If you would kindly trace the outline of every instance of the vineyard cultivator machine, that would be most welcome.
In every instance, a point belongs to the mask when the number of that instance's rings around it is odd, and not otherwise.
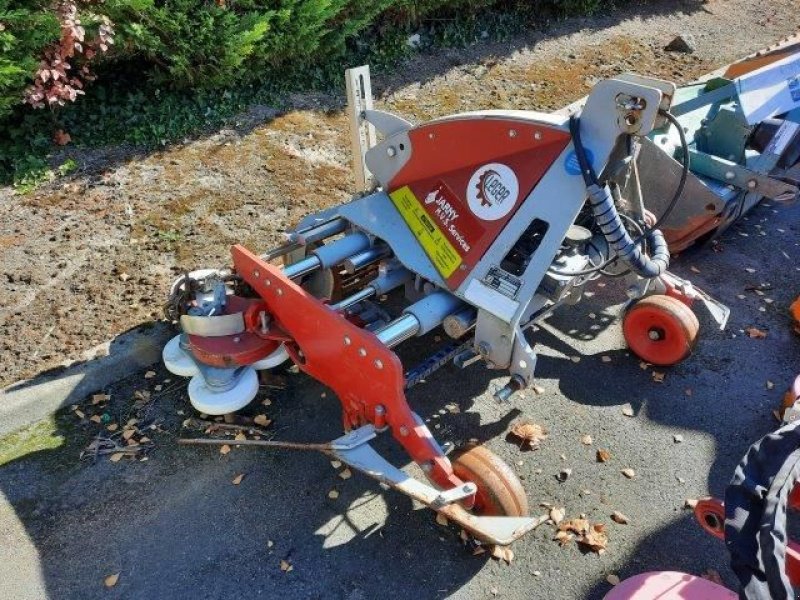
[[[800,138],[796,122],[773,118],[788,111],[786,102],[748,116],[742,110],[741,80],[774,67],[771,63],[733,80],[720,78],[679,91],[669,82],[629,74],[597,83],[583,103],[554,115],[527,111],[486,111],[457,114],[418,125],[372,107],[367,68],[347,71],[357,181],[365,190],[349,202],[307,217],[286,235],[286,244],[260,255],[238,244],[232,248],[233,268],[193,271],[174,283],[168,307],[183,331],[163,351],[168,370],[189,378],[189,400],[200,411],[215,416],[240,410],[257,395],[259,372],[289,361],[334,391],[342,405],[345,435],[323,446],[326,452],[439,512],[484,542],[507,545],[534,526],[524,489],[512,469],[484,446],[470,446],[448,453],[406,401],[406,390],[450,361],[463,368],[480,361],[490,369],[509,372],[508,383],[494,394],[501,403],[533,382],[537,358],[532,334],[535,325],[559,308],[574,310],[589,282],[601,277],[624,277],[629,304],[623,323],[624,338],[639,357],[652,364],[673,365],[690,354],[700,327],[692,307],[705,310],[723,327],[728,310],[686,281],[668,272],[670,239],[680,249],[723,228],[760,198],[797,195],[792,175]],[[440,327],[453,340],[416,368],[405,370],[393,347]],[[415,479],[385,461],[368,442],[381,432],[389,432],[429,479]],[[779,167],[782,179],[770,176]]]

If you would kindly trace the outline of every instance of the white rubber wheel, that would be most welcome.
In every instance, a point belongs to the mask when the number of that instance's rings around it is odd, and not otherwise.
[[[276,350],[266,357],[251,364],[252,367],[257,370],[267,370],[278,366],[290,358],[284,344],[281,344]]]
[[[257,372],[251,367],[247,367],[235,386],[229,390],[224,392],[214,391],[208,387],[203,377],[199,374],[192,377],[188,385],[188,393],[190,401],[194,408],[200,412],[210,415],[223,415],[237,411],[245,407],[254,399],[257,394],[259,386]]]
[[[171,339],[165,346],[162,352],[162,359],[165,366],[172,374],[183,377],[191,377],[198,374],[199,370],[196,364],[189,354],[180,347],[180,334]]]

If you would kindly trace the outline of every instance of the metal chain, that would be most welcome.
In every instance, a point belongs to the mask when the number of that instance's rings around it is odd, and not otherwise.
[[[471,338],[462,343],[454,342],[449,344],[406,373],[405,389],[409,389],[416,385],[449,362],[460,353],[472,347],[475,339]]]

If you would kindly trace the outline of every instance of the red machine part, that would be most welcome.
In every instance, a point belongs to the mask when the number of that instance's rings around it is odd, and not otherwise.
[[[249,299],[236,296],[228,296],[225,314],[242,313],[247,331],[240,334],[214,337],[205,337],[197,335],[189,335],[189,346],[192,353],[200,362],[215,367],[226,368],[249,365],[264,358],[276,350],[280,342],[273,339],[267,339],[255,333],[260,327],[260,313],[266,311],[266,304],[260,299]]]
[[[715,498],[700,499],[694,509],[695,518],[704,530],[724,542],[725,537],[724,533],[725,513],[724,503]],[[800,586],[800,544],[789,539],[786,550],[786,573],[793,586]],[[790,494],[788,504],[790,508],[796,509],[800,508],[800,487],[795,487]]]
[[[393,435],[415,461],[424,468],[428,477],[440,487],[448,489],[464,483],[454,472],[450,462],[433,439],[427,427],[417,419],[407,403],[404,393],[404,374],[400,359],[371,332],[361,329],[321,302],[285,276],[279,268],[266,263],[240,245],[231,248],[236,272],[262,297],[271,318],[269,337],[286,342],[286,350],[299,368],[333,390],[342,404],[345,429],[352,429],[368,422],[380,427],[384,424],[390,427]],[[473,501],[465,501],[468,507]]]
[[[504,117],[451,118],[432,122],[412,129],[408,133],[412,148],[411,158],[388,184],[390,195],[412,230],[424,236],[431,235],[433,239],[423,246],[451,289],[459,286],[524,200],[568,144],[570,137],[567,131],[545,124]],[[403,195],[404,206],[395,196],[399,190]],[[430,246],[440,246],[434,253]]]
[[[635,303],[626,313],[623,320],[623,333],[629,347],[637,356],[654,365],[667,366],[676,364],[689,355],[696,341],[699,329],[699,321],[688,305],[679,299],[668,295],[654,295],[645,297]]]

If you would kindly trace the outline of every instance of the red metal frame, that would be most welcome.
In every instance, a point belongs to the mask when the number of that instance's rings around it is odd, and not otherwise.
[[[262,299],[271,318],[269,332],[260,334],[267,338],[284,342],[288,353],[299,368],[333,390],[342,403],[344,424],[347,430],[370,422],[379,428],[388,426],[396,440],[403,446],[414,461],[420,464],[434,483],[446,489],[464,484],[454,473],[450,462],[434,440],[429,429],[417,419],[408,404],[404,394],[405,379],[401,360],[371,332],[358,327],[285,276],[280,268],[266,263],[240,245],[232,247],[233,261],[236,271]],[[463,503],[470,508],[474,497]]]

